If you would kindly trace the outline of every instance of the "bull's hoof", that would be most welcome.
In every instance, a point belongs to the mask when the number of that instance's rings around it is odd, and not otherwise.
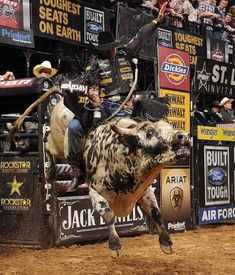
[[[160,236],[159,235],[159,240],[160,246],[162,250],[165,254],[173,254],[172,244],[173,246],[173,244],[168,233],[165,231],[164,230]]]
[[[174,252],[172,248],[172,246],[163,244],[160,243],[160,247],[165,254],[173,254]]]
[[[123,250],[121,247],[120,249],[112,250],[111,249],[109,250],[110,252],[111,257],[116,258],[120,258],[123,254]]]

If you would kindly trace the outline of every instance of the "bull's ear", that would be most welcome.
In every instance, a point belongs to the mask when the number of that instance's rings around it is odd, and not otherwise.
[[[124,128],[120,127],[115,124],[111,124],[113,125],[110,125],[111,129],[117,134],[121,136],[137,136],[138,132],[137,134],[137,127],[131,128]]]

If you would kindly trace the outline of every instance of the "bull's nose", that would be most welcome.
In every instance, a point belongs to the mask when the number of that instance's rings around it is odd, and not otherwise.
[[[173,140],[173,144],[183,145],[189,141],[189,138],[187,133],[183,132],[177,132],[174,137]]]

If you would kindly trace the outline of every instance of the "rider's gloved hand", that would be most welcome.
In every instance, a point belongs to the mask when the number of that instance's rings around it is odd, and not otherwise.
[[[88,96],[91,102],[94,107],[98,107],[100,106],[102,101],[99,95],[99,87],[97,86],[90,86],[88,92]]]

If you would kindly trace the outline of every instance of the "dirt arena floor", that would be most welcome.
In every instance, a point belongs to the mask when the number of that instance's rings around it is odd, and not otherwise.
[[[171,235],[174,245],[174,254],[170,255],[166,255],[162,253],[159,247],[157,239],[157,235],[145,235],[134,237],[122,238],[122,242],[124,246],[123,256],[118,259],[112,259],[109,255],[106,242],[90,245],[79,246],[75,245],[68,248],[63,247],[44,250],[37,250],[29,248],[20,248],[16,247],[0,246],[0,274],[45,274],[50,275],[64,274],[68,275],[75,274],[83,274],[87,275],[94,274],[123,274],[127,275],[132,274],[162,274],[166,275],[179,274],[212,274],[235,275],[235,225],[223,225],[218,226],[202,228],[191,231]]]

